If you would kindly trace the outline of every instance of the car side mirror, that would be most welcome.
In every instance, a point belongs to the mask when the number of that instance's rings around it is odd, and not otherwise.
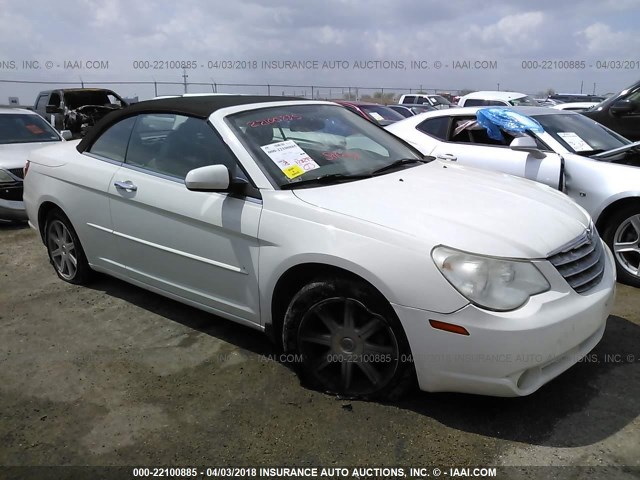
[[[195,191],[216,192],[221,192],[228,191],[231,184],[231,178],[229,169],[224,165],[210,165],[194,169],[188,172],[185,178],[185,184],[188,190]]]
[[[73,136],[71,131],[69,130],[64,130],[60,131],[60,134],[64,140],[71,140]]]
[[[59,113],[61,110],[59,106],[51,105],[47,105],[45,109],[46,111],[46,113],[50,113],[52,114]]]
[[[616,101],[610,108],[611,115],[621,115],[628,114],[634,111],[635,107],[634,103],[629,100],[624,99]]]
[[[545,156],[543,152],[540,151],[536,142],[532,137],[528,136],[523,136],[521,137],[517,137],[511,142],[509,146],[511,150],[517,151],[521,151],[526,152],[532,154],[536,158],[541,158]]]

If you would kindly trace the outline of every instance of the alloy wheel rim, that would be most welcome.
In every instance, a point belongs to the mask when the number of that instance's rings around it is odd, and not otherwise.
[[[311,374],[329,391],[342,393],[348,395],[364,395],[373,393],[381,389],[395,374],[400,360],[397,339],[392,329],[382,317],[368,309],[364,304],[352,298],[337,297],[324,300],[312,306],[302,318],[298,334],[298,344],[304,361],[310,369]]]
[[[620,224],[616,230],[613,243],[614,249],[614,254],[619,264],[630,274],[634,276],[640,276],[640,214],[636,214],[628,218]]]
[[[77,272],[77,250],[71,234],[62,221],[54,220],[49,226],[47,234],[48,244],[51,259],[57,272],[66,280],[72,280]]]

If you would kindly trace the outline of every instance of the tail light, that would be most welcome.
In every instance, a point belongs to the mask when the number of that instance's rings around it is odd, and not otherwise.
[[[26,176],[28,172],[30,164],[29,160],[27,160],[23,169],[23,179],[27,177]]]

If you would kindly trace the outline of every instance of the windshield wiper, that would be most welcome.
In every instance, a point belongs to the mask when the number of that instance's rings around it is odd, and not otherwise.
[[[387,165],[377,169],[370,173],[373,175],[378,175],[384,173],[402,166],[417,163],[429,163],[429,160],[416,158],[407,158],[403,159],[397,160]]]
[[[593,154],[593,152],[590,152],[592,157],[597,159],[604,158],[617,155],[617,154],[632,150],[635,150],[640,147],[640,141],[636,142],[630,143],[621,147],[599,152],[600,153]]]
[[[323,175],[318,177],[301,180],[280,186],[281,189],[291,189],[299,187],[297,186],[314,185],[312,184],[322,185],[358,180],[366,178],[371,178],[372,175],[368,174],[347,174],[336,173]]]

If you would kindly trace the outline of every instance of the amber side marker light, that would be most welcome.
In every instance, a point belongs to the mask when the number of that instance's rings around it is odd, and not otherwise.
[[[429,320],[430,324],[433,328],[457,334],[469,336],[469,333],[464,327],[457,325],[435,320]]]

